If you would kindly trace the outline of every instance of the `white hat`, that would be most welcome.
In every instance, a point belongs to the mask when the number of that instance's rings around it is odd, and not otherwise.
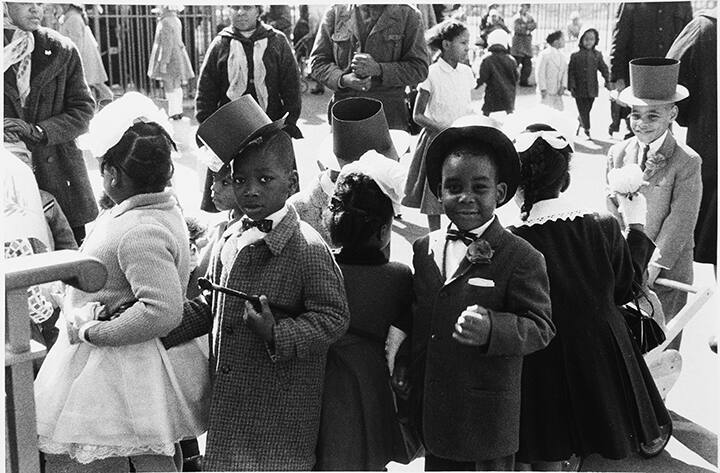
[[[157,107],[151,99],[135,91],[131,91],[106,106],[91,119],[89,126],[89,131],[78,138],[78,146],[82,149],[87,149],[97,158],[102,156],[120,141],[125,132],[135,123],[139,121],[148,122],[154,122],[161,126],[172,137],[173,131],[165,111]]]
[[[338,178],[338,182],[345,176],[353,172],[366,175],[375,181],[380,189],[391,201],[396,215],[400,213],[401,203],[404,196],[404,190],[408,172],[408,168],[396,161],[390,159],[374,150],[370,150],[363,155],[356,161],[350,163],[344,166],[341,171]]]
[[[501,45],[506,48],[508,47],[510,42],[510,38],[509,34],[502,29],[498,28],[487,35],[487,43],[488,47],[497,44]]]

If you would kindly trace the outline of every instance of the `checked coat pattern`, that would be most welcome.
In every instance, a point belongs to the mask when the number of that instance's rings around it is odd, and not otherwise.
[[[271,350],[242,320],[244,302],[235,297],[215,294],[209,305],[200,297],[185,304],[182,324],[163,340],[167,347],[212,331],[213,335],[211,365],[214,381],[204,469],[211,471],[267,470],[311,470],[315,462],[315,449],[319,425],[326,356],[329,345],[340,338],[349,325],[349,314],[342,275],[327,246],[310,226],[298,220],[296,211],[289,205],[287,214],[264,239],[243,248],[236,256],[231,268],[222,268],[218,256],[212,261],[210,271],[213,282],[251,294],[265,294],[271,302],[297,308],[297,314],[273,313],[276,320],[274,357]],[[237,235],[231,235],[224,244],[236,245]]]

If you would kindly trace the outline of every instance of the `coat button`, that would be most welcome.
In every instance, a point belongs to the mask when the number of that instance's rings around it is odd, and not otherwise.
[[[225,365],[223,367],[222,365],[221,371],[223,374],[227,374],[231,372],[231,368],[229,366]]]
[[[52,156],[51,156],[47,158],[47,162],[50,163],[54,162],[55,160],[56,159]]]
[[[435,340],[437,339],[437,335],[435,334],[431,334],[431,340]]]

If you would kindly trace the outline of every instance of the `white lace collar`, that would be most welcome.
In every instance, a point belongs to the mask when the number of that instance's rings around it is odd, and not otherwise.
[[[527,220],[519,222],[518,227],[544,224],[549,221],[566,220],[571,220],[592,213],[590,210],[577,207],[572,200],[561,196],[561,197],[539,201],[534,204],[529,213]]]

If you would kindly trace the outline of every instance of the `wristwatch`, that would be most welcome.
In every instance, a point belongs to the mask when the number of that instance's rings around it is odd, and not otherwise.
[[[40,143],[43,143],[47,141],[47,135],[44,129],[38,125],[36,123],[34,126],[36,130],[39,134],[41,139],[36,140]]]

